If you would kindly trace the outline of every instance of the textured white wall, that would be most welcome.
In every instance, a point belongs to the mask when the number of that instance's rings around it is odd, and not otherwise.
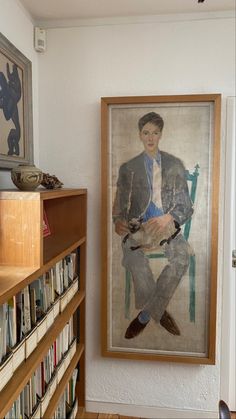
[[[39,56],[39,113],[40,165],[42,169],[56,175],[68,186],[88,188],[88,248],[87,277],[87,359],[86,385],[88,401],[107,402],[136,405],[207,410],[216,410],[219,396],[220,366],[219,362],[220,344],[221,300],[219,295],[218,308],[217,339],[217,366],[201,366],[155,362],[129,361],[101,358],[100,353],[100,96],[150,95],[196,93],[223,93],[223,108],[226,96],[234,94],[235,71],[234,62],[234,18],[213,19],[159,23],[120,24],[114,25],[110,24],[72,28],[51,29],[47,31],[47,52]],[[221,290],[221,262],[219,268],[219,290]],[[220,255],[222,251],[222,234],[220,234]],[[223,116],[223,128],[225,123]]]
[[[38,165],[38,157],[39,153],[38,148],[38,59],[37,54],[34,50],[33,45],[33,24],[25,11],[17,0],[0,0],[0,32],[17,48],[32,62],[32,80],[33,100],[33,104],[34,142],[34,156],[35,164]],[[10,171],[2,170],[0,172],[0,188],[14,187],[10,177]]]
[[[83,186],[89,189],[88,245],[87,326],[87,400],[128,404],[152,407],[209,410],[216,410],[219,393],[220,369],[219,361],[221,312],[218,308],[217,366],[202,366],[105,359],[100,357],[100,324],[99,320],[100,266],[100,253],[99,249],[100,227],[100,96],[198,93],[221,92],[224,98],[234,94],[235,73],[234,62],[234,19],[209,20],[130,24],[90,26],[67,29],[48,30],[48,48],[45,54],[40,55],[39,82],[40,114],[40,166],[46,171],[57,174],[67,186]],[[38,165],[38,57],[33,48],[33,23],[16,0],[0,0],[0,31],[32,61],[33,79],[34,150],[35,162]],[[11,186],[10,172],[0,171],[0,188]],[[221,291],[221,268],[220,270],[219,290]],[[219,248],[222,255],[221,233]],[[225,159],[222,152],[222,164]]]

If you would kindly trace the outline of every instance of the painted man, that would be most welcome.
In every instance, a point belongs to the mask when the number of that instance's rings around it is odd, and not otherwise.
[[[144,151],[124,164],[120,167],[116,194],[113,207],[113,218],[116,233],[122,237],[123,259],[123,266],[131,273],[134,285],[135,301],[135,307],[140,311],[136,318],[131,322],[125,333],[125,338],[130,339],[139,335],[144,329],[152,318],[156,323],[160,323],[170,334],[179,335],[180,331],[175,321],[166,309],[181,279],[189,266],[189,246],[180,232],[180,227],[192,216],[193,210],[189,194],[187,182],[185,176],[185,169],[181,160],[166,152],[159,150],[159,144],[162,134],[164,122],[161,116],[154,112],[150,112],[141,117],[138,123],[140,139],[144,147]],[[157,237],[166,236],[166,240],[161,240],[162,248],[168,261],[156,281],[149,264],[149,258],[144,254],[148,246],[137,241],[135,234],[131,234],[134,221],[141,224],[146,236],[151,238],[152,243]]]

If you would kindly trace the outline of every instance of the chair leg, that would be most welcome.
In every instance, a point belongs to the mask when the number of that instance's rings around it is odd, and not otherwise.
[[[125,288],[125,317],[126,319],[130,319],[130,303],[131,285],[131,273],[127,270],[126,269]]]
[[[195,276],[196,264],[195,255],[191,255],[190,257],[189,274],[189,284],[190,292],[189,309],[190,322],[195,322]]]

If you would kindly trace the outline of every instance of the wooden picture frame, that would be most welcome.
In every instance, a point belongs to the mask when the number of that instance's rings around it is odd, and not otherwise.
[[[192,95],[117,97],[102,97],[101,102],[101,149],[102,159],[101,176],[102,180],[101,205],[101,247],[102,257],[101,276],[102,356],[117,358],[166,361],[199,364],[215,364],[218,237],[218,204],[220,147],[221,94],[194,94]],[[154,192],[154,185],[159,183],[159,192]],[[153,182],[154,170],[158,177]],[[165,225],[170,229],[168,234]],[[151,235],[152,241],[146,238]]]
[[[32,70],[31,62],[6,38],[0,32],[0,169],[10,169],[20,164],[33,164],[33,132],[32,109]]]

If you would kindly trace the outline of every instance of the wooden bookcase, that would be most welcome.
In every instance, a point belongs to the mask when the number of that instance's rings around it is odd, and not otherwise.
[[[86,235],[87,213],[87,191],[83,189],[64,189],[50,190],[38,189],[33,192],[25,192],[14,190],[0,191],[0,304],[2,304],[52,267],[59,261],[72,252],[79,248],[80,261],[79,266],[79,291],[75,294],[66,307],[55,319],[48,333],[40,341],[35,349],[23,363],[17,368],[12,377],[0,393],[0,418],[4,417],[26,384],[52,344],[72,315],[74,319],[74,329],[79,332],[75,354],[56,389],[43,417],[48,418],[52,416],[74,368],[79,364],[79,378],[76,390],[76,395],[79,407],[84,407],[85,401],[85,287],[86,265]],[[43,222],[44,210],[46,213],[51,233],[48,237],[43,237]]]

